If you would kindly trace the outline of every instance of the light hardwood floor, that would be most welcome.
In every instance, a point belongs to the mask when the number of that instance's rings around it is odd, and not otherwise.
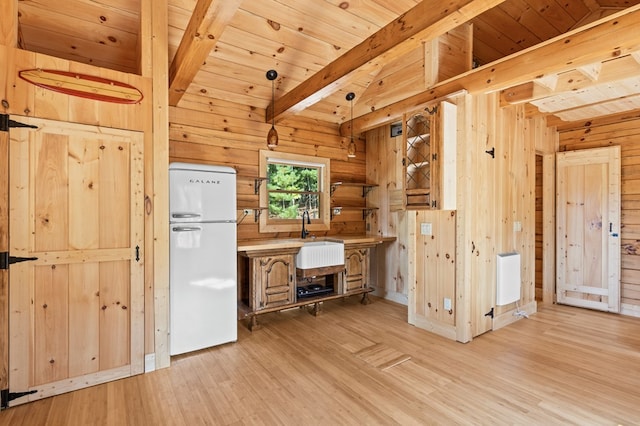
[[[0,413],[1,425],[203,425],[284,424],[288,425],[459,424],[485,425],[490,424],[544,425],[561,424],[629,425],[640,424],[640,319],[556,305],[540,306],[538,313],[495,332],[489,332],[467,344],[455,343],[406,324],[406,307],[375,298],[373,304],[363,307],[355,297],[345,301],[326,302],[322,316],[314,317],[301,309],[261,316],[262,329],[251,333],[241,325],[238,342],[174,358],[170,368],[11,408]],[[390,367],[410,355],[410,359]]]

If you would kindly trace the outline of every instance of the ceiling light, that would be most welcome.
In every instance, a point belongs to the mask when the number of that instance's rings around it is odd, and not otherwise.
[[[279,139],[278,134],[275,128],[275,107],[274,109],[275,101],[275,90],[274,81],[278,75],[277,71],[273,70],[269,70],[266,74],[266,78],[272,82],[272,101],[271,105],[272,113],[272,124],[271,128],[268,133],[267,138],[267,145],[269,149],[273,149],[277,147]]]
[[[350,140],[347,150],[347,156],[350,158],[356,158],[356,146],[354,142],[353,131],[353,100],[355,97],[355,92],[349,92],[346,96],[346,100],[350,101],[351,105],[351,112],[350,127],[351,131]]]

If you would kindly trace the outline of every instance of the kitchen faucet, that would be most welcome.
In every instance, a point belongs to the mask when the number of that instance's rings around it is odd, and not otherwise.
[[[304,239],[306,238],[309,233],[305,228],[305,215],[307,219],[307,220],[306,224],[310,224],[310,218],[308,210],[305,210],[302,215],[302,225],[301,238]]]

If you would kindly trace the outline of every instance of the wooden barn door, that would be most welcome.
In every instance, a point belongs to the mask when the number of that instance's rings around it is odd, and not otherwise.
[[[143,254],[143,174],[142,135],[135,132],[12,116],[17,121],[35,125],[38,129],[10,129],[10,256],[38,259],[12,264],[10,268],[9,301],[10,313],[9,370],[9,389],[14,398],[10,406],[143,372],[144,313]]]
[[[620,146],[612,147],[557,153],[557,273],[556,290],[558,303],[613,312],[620,312],[620,194],[621,190],[620,165]]]

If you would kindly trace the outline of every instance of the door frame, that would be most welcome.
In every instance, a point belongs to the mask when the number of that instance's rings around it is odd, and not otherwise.
[[[620,145],[606,147],[556,153],[556,226],[557,230],[556,247],[556,296],[557,302],[575,306],[613,312],[620,312],[621,303],[620,264],[621,198],[621,150]],[[564,272],[566,261],[563,236],[568,232],[563,226],[563,217],[560,213],[561,206],[559,200],[561,188],[559,183],[561,167],[559,165],[560,157],[576,156],[567,161],[587,165],[607,162],[607,187],[602,189],[602,193],[607,194],[607,203],[603,212],[607,216],[600,218],[600,227],[607,236],[602,245],[602,253],[607,256],[606,261],[607,302],[590,301],[585,299],[573,298],[566,299],[559,294],[560,284],[565,277]],[[574,291],[586,294],[599,294],[589,292],[589,287],[577,286]]]
[[[9,246],[9,146],[9,133],[8,120],[9,116],[5,114],[0,114],[0,253],[9,252]],[[8,264],[6,269],[0,269],[0,409],[6,408],[8,404],[9,343],[9,308],[8,304],[9,294],[9,273]]]

